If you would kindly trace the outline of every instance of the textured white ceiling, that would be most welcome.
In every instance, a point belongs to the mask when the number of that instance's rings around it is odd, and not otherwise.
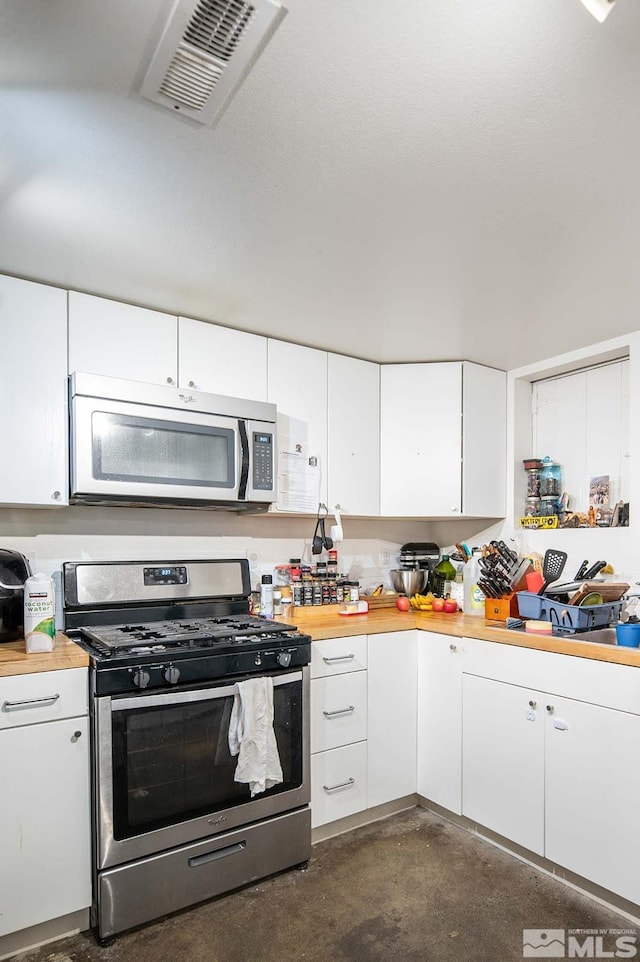
[[[288,15],[215,129],[196,126],[140,99],[140,82],[172,5],[170,0],[0,0],[0,270],[375,360],[424,360],[463,357],[507,368],[640,328],[640,109],[640,2],[620,0],[605,25],[599,25],[576,0],[366,0],[287,0]]]

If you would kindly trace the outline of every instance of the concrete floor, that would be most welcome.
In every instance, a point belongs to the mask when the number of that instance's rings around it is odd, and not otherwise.
[[[521,962],[523,955],[523,929],[571,929],[634,928],[629,922],[450,823],[417,808],[317,845],[307,871],[293,870],[120,937],[108,948],[100,949],[88,932],[19,957],[26,962],[164,962],[170,960],[217,962],[459,962]]]

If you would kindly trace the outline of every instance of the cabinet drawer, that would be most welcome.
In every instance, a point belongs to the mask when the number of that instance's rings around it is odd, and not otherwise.
[[[311,812],[313,828],[346,816],[365,810],[367,806],[367,742],[363,742],[319,753],[311,757]]]
[[[311,753],[323,751],[367,739],[367,672],[360,671],[334,677],[311,680]]]
[[[0,730],[14,727],[84,715],[88,715],[88,685],[86,668],[76,668],[6,677],[0,677]]]
[[[365,635],[358,635],[353,637],[328,639],[311,643],[311,678],[331,676],[361,670],[367,668],[367,640]]]

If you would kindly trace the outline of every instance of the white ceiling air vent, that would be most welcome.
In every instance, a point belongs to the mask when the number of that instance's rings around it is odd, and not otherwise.
[[[286,8],[271,0],[254,0],[250,3],[243,0],[177,0],[160,42],[155,52],[141,88],[143,97],[203,124],[214,124],[287,12]]]

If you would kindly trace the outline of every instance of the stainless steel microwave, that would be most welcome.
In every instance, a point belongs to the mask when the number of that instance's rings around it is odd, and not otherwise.
[[[71,503],[144,505],[222,508],[244,511],[264,511],[276,498],[276,407],[272,404],[76,372],[70,378],[70,499]]]

